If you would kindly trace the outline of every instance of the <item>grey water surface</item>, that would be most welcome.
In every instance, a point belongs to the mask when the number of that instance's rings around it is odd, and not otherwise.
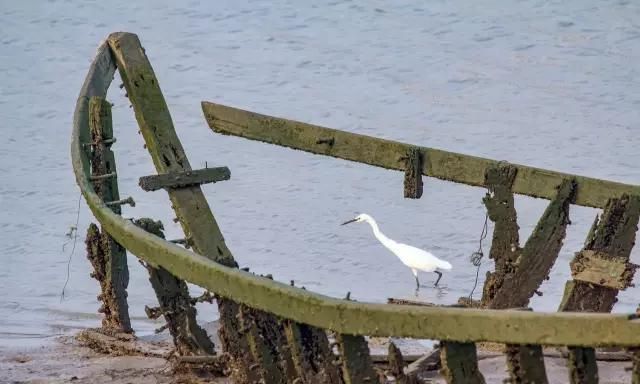
[[[211,133],[199,105],[204,100],[374,136],[629,183],[639,183],[640,57],[640,3],[631,1],[331,1],[309,2],[277,1],[4,1],[0,3],[0,310],[0,343],[14,345],[40,344],[59,334],[98,325],[97,283],[89,277],[90,266],[84,255],[83,237],[92,217],[80,196],[71,169],[69,150],[72,116],[77,95],[97,46],[111,31],[137,32],[155,69],[181,139],[194,168],[224,164],[231,168],[232,180],[203,188],[232,252],[241,265],[288,283],[291,279],[313,291],[342,298],[349,291],[355,300],[382,302],[388,297],[414,298],[414,280],[409,270],[375,240],[366,224],[342,227],[338,224],[362,212],[372,214],[388,237],[428,249],[451,262],[455,268],[442,279],[443,289],[422,288],[417,299],[449,304],[470,293],[477,272],[467,259],[476,248],[484,220],[483,189],[425,178],[425,195],[419,200],[403,199],[401,173]],[[165,192],[144,193],[137,185],[138,178],[154,170],[117,75],[107,97],[114,103],[115,149],[122,197],[133,196],[138,206],[125,209],[125,217],[151,217],[164,221],[168,238],[181,237]],[[580,247],[598,210],[572,206],[570,227],[562,254],[533,304],[536,310],[556,311],[569,270],[569,260]],[[159,324],[145,319],[143,306],[156,303],[145,271],[130,254],[129,303],[137,334],[150,334]],[[523,244],[548,202],[519,196],[516,201]],[[631,311],[638,305],[638,288],[621,293],[615,311]],[[60,300],[74,241],[64,236],[75,223],[79,208],[78,234],[64,299]],[[216,319],[215,307],[199,306],[201,321]],[[484,273],[491,268],[491,260],[484,260],[475,297],[479,297]],[[436,278],[424,273],[422,279],[427,285]]]

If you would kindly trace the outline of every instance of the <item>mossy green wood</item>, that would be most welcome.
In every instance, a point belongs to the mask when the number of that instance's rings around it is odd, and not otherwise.
[[[218,133],[237,136],[305,151],[358,162],[394,170],[406,170],[404,158],[412,145],[343,131],[276,117],[269,116],[208,102],[202,102],[202,108],[206,119],[212,130]],[[603,208],[608,198],[620,196],[624,193],[640,194],[640,186],[632,185],[568,174],[516,164],[517,174],[513,184],[513,193],[549,199],[556,195],[556,188],[563,179],[576,178],[577,190],[575,205]],[[474,186],[484,186],[485,171],[488,167],[496,165],[498,161],[425,147],[419,147],[425,160],[422,173],[427,176]]]
[[[159,174],[190,171],[191,167],[185,152],[175,131],[170,113],[153,70],[137,36],[130,33],[114,33],[109,36],[108,41],[132,106],[147,148]],[[228,266],[237,266],[227,247],[208,203],[199,185],[167,190],[173,204],[173,208],[191,245],[196,252]]]
[[[107,44],[102,44],[99,48],[80,93],[74,114],[71,147],[72,164],[77,183],[88,205],[96,218],[115,239],[132,253],[154,266],[161,266],[176,276],[224,297],[229,297],[254,308],[261,309],[289,319],[342,333],[448,340],[464,342],[486,341],[519,344],[569,345],[584,346],[640,346],[640,322],[629,320],[628,315],[618,314],[556,313],[537,313],[506,310],[490,310],[362,303],[331,298],[219,264],[208,258],[192,252],[152,235],[112,212],[95,193],[89,179],[88,155],[82,143],[88,143],[88,98],[95,95],[104,97],[115,69]]]

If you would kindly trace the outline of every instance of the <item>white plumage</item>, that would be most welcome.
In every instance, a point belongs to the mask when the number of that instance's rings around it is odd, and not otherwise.
[[[399,258],[401,262],[411,269],[416,281],[417,287],[419,287],[418,271],[430,272],[434,272],[439,275],[434,285],[437,286],[443,274],[437,269],[446,270],[451,270],[452,266],[449,262],[440,259],[429,252],[409,245],[397,242],[385,236],[380,230],[375,220],[369,214],[360,214],[354,218],[342,224],[343,225],[355,222],[367,222],[371,227],[375,236],[382,244]]]

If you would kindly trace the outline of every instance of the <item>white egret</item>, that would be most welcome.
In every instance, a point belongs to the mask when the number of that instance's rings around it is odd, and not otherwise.
[[[448,270],[452,270],[452,265],[448,262],[440,259],[429,252],[409,245],[397,242],[385,236],[380,230],[375,220],[369,214],[360,214],[354,218],[341,224],[344,225],[355,222],[367,222],[371,227],[375,236],[382,244],[399,258],[401,262],[411,269],[416,281],[417,287],[420,287],[418,276],[418,270],[426,272],[434,272],[439,275],[434,285],[437,286],[443,274],[436,269]]]

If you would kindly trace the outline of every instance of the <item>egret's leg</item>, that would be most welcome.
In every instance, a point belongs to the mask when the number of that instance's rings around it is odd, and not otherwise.
[[[439,282],[442,276],[442,273],[438,271],[434,271],[437,275],[438,273],[438,277],[436,281],[434,286],[438,287],[438,282]]]
[[[418,278],[417,270],[413,269],[412,268],[412,273],[413,273],[416,281],[417,289],[418,287],[419,289],[420,285]]]

